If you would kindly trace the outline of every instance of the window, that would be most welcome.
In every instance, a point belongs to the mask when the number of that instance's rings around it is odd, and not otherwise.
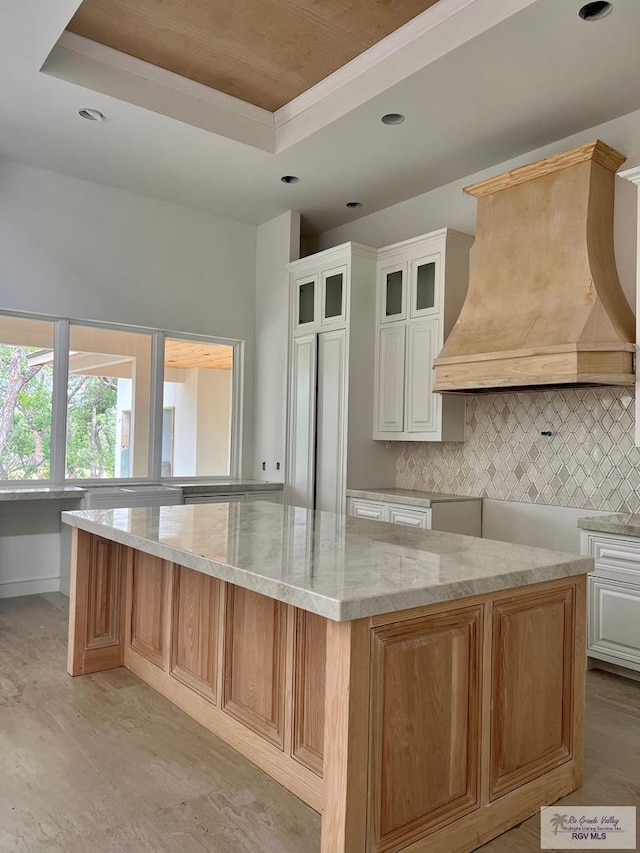
[[[0,480],[41,480],[50,478],[51,466],[51,451],[54,323],[36,320],[0,317]]]
[[[70,329],[69,346],[67,401],[66,474],[68,479],[145,478],[148,473],[152,335],[73,324]]]
[[[237,446],[233,431],[240,404],[235,398],[238,343],[172,335],[159,331],[57,319],[0,314],[0,482],[12,481],[155,480],[171,477],[211,477],[236,475],[238,467]]]
[[[163,450],[163,470],[168,463],[172,472],[170,476],[230,476],[231,459],[234,346],[173,338],[166,338],[165,351]],[[170,418],[165,415],[169,411],[173,412]]]

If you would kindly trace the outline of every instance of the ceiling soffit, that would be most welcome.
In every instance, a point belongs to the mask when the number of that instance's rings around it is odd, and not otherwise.
[[[68,25],[69,31],[269,111],[275,111],[435,4],[438,0],[349,0],[238,0],[170,0],[160,3],[155,0],[84,0]]]

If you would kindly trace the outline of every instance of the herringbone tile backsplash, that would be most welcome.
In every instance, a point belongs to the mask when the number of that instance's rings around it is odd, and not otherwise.
[[[522,502],[603,510],[640,512],[640,449],[634,446],[634,390],[626,388],[601,388],[471,396],[467,398],[467,437],[465,443],[399,443],[396,467],[396,485],[401,488],[430,490]],[[540,435],[551,430],[552,436]]]

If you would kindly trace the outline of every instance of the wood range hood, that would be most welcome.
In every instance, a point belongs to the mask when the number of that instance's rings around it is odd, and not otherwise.
[[[478,199],[475,257],[467,296],[459,317],[434,364],[436,391],[443,393],[471,393],[585,385],[634,385],[635,318],[618,281],[613,246],[614,174],[626,158],[598,140],[468,187],[464,190]]]

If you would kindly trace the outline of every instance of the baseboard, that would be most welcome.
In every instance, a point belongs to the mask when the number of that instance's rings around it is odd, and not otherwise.
[[[589,656],[588,659],[588,669],[598,669],[632,680],[640,682],[640,673],[639,671],[605,661]]]
[[[7,598],[53,592],[59,591],[60,581],[60,577],[55,577],[26,580],[4,581],[0,582],[0,599]]]

